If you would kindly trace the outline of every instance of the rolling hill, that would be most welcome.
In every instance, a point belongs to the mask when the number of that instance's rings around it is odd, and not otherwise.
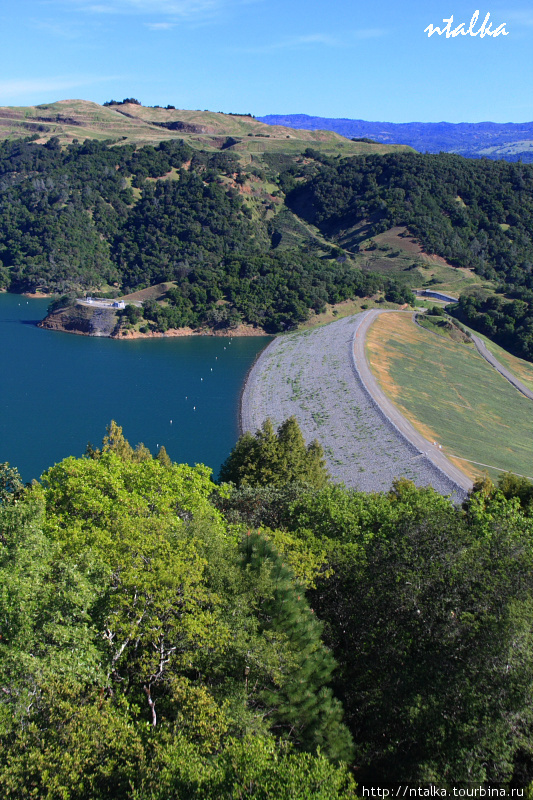
[[[195,111],[143,106],[136,103],[121,103],[103,106],[85,100],[62,100],[54,103],[27,107],[0,107],[0,140],[34,136],[36,142],[43,144],[56,136],[63,145],[87,139],[108,140],[139,145],[155,144],[167,140],[183,140],[193,148],[210,151],[227,150],[237,153],[249,161],[252,154],[267,152],[300,153],[307,147],[316,147],[329,154],[350,155],[391,152],[390,145],[351,142],[344,137],[331,131],[298,130],[279,125],[268,125],[251,117],[205,111]]]

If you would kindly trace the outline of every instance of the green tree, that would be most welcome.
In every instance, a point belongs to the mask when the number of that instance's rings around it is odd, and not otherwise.
[[[232,452],[221,468],[219,477],[221,481],[232,482],[238,486],[262,486],[267,485],[280,486],[292,482],[305,482],[317,488],[324,486],[328,479],[322,448],[315,439],[307,448],[295,416],[281,424],[276,434],[270,419],[266,420],[254,436],[248,432],[241,436]]]
[[[259,694],[259,699],[267,708],[271,729],[287,736],[305,749],[314,752],[318,748],[330,758],[336,760],[349,760],[352,752],[351,736],[342,722],[342,708],[328,687],[335,665],[334,659],[321,641],[322,626],[307,603],[302,587],[296,586],[293,574],[266,538],[258,533],[249,533],[243,542],[244,566],[253,574],[266,573],[271,583],[271,594],[261,598],[259,609],[261,633],[280,636],[280,673],[275,685],[265,687]],[[289,652],[284,654],[281,648],[284,640],[289,644]]]
[[[289,745],[281,746],[272,739],[249,735],[240,740],[228,738],[215,756],[207,761],[202,752],[182,735],[178,734],[172,739],[162,739],[155,749],[153,769],[136,795],[134,800],[167,800],[171,797],[192,800],[238,800],[245,797],[251,800],[348,800],[356,800],[356,784],[345,766],[335,766],[323,755],[295,752]]]
[[[330,576],[320,581],[311,595],[313,606],[326,625],[326,640],[340,664],[337,687],[356,746],[356,761],[362,783],[434,782],[443,785],[466,785],[472,781],[500,785],[510,782],[519,752],[531,754],[530,737],[533,718],[528,697],[533,688],[533,639],[532,520],[521,513],[517,500],[505,501],[500,493],[471,502],[466,514],[432,493],[406,484],[397,486],[379,510],[372,498],[360,497],[348,526],[334,521],[338,507],[327,518],[323,507],[320,515],[332,538]],[[308,522],[319,510],[317,506],[299,513]]]
[[[157,461],[166,467],[172,467],[172,462],[163,444],[161,446],[155,457]]]
[[[41,499],[32,491],[17,503],[0,506],[0,529],[3,533],[0,548],[0,648],[0,738],[4,743],[27,728],[34,717],[42,713],[46,702],[47,687],[54,683],[59,691],[62,684],[82,685],[100,681],[104,676],[102,665],[104,652],[95,632],[93,615],[105,582],[106,573],[97,560],[87,553],[72,557],[61,552],[61,548],[43,534],[44,507]]]
[[[8,462],[0,463],[0,506],[15,502],[22,494],[24,487],[18,471],[15,467],[10,467]]]

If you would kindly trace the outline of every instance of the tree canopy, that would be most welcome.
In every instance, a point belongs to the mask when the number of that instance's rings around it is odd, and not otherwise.
[[[316,440],[306,446],[296,418],[293,416],[284,421],[275,433],[271,420],[267,419],[255,435],[246,433],[240,437],[235,447],[220,469],[220,480],[233,482],[237,486],[260,486],[264,485],[277,486],[296,481],[307,483],[319,489],[328,481],[328,475],[321,446]]]
[[[418,489],[407,480],[396,481],[388,493],[365,494],[327,483],[319,487],[296,481],[254,485],[213,484],[208,467],[174,464],[129,445],[119,425],[111,423],[102,444],[81,458],[68,458],[0,505],[0,780],[5,798],[43,797],[52,800],[165,800],[170,797],[274,800],[355,800],[354,770],[360,788],[408,785],[526,787],[533,781],[533,562],[532,483],[507,474],[496,488],[489,480],[478,483],[461,508],[430,489]],[[269,444],[299,441],[292,422],[277,433],[265,426]]]

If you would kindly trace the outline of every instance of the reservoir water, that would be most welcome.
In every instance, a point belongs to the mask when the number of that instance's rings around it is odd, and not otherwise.
[[[18,468],[24,481],[39,477],[45,469],[69,455],[82,456],[88,441],[100,446],[108,422],[115,419],[132,445],[142,441],[154,453],[163,443],[173,461],[206,464],[214,470],[215,477],[238,437],[238,409],[240,393],[246,374],[259,351],[271,340],[267,337],[248,337],[236,338],[200,336],[122,341],[82,336],[38,329],[35,322],[45,317],[49,299],[33,300],[3,292],[0,296],[0,460]]]

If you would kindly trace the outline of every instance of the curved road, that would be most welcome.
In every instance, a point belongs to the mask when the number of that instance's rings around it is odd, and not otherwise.
[[[367,332],[370,326],[380,314],[392,312],[384,310],[371,310],[365,312],[361,321],[354,334],[353,341],[353,356],[355,368],[366,390],[387,418],[401,434],[421,452],[427,455],[434,465],[459,486],[468,492],[472,487],[472,481],[460,470],[451,463],[441,451],[418,432],[407,420],[387,397],[379,386],[370,369],[365,351],[365,341]],[[413,313],[409,311],[399,313]]]
[[[533,392],[529,389],[501,364],[489,350],[483,340],[471,332],[471,337],[480,355],[517,389],[529,399],[533,400]]]

